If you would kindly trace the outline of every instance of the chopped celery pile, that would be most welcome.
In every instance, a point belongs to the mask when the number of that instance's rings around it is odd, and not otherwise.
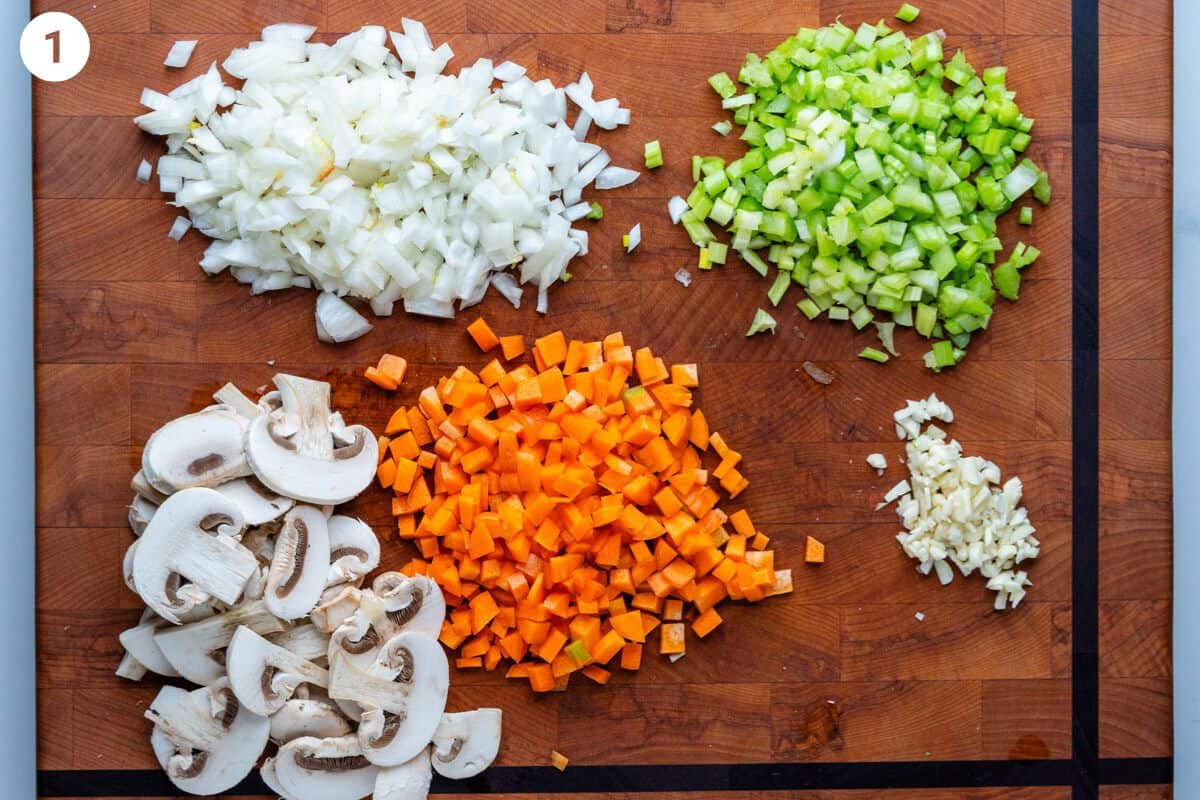
[[[725,261],[710,222],[731,232],[731,246],[751,268],[765,277],[775,270],[768,297],[777,306],[793,282],[806,293],[797,306],[810,320],[820,315],[853,322],[859,329],[881,320],[912,328],[936,342],[925,362],[937,370],[961,361],[972,333],[988,327],[997,293],[1015,299],[1022,270],[1038,252],[1021,244],[993,270],[1004,247],[997,233],[996,219],[1029,192],[1044,205],[1051,198],[1047,174],[1022,154],[1030,145],[1033,120],[1021,114],[1001,66],[977,73],[960,50],[946,61],[937,32],[912,39],[881,22],[852,29],[839,23],[818,29],[802,28],[764,58],[749,53],[735,81],[723,71],[708,79],[749,146],[744,156],[728,163],[719,157],[692,157],[694,187],[679,221],[700,251],[700,269]]]

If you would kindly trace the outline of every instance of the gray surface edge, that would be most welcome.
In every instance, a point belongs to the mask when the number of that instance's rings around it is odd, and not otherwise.
[[[1200,745],[1200,622],[1195,615],[1200,606],[1200,583],[1189,569],[1200,564],[1200,539],[1187,532],[1196,532],[1186,520],[1200,518],[1200,450],[1200,420],[1195,405],[1200,393],[1200,314],[1179,312],[1189,309],[1200,297],[1200,265],[1194,255],[1200,247],[1200,156],[1193,143],[1200,124],[1200,108],[1195,99],[1200,92],[1200,79],[1191,63],[1200,31],[1200,4],[1193,0],[1176,0],[1174,10],[1174,97],[1188,100],[1174,103],[1173,213],[1172,232],[1173,262],[1172,422],[1173,522],[1173,642],[1174,754],[1175,798],[1200,797]]]

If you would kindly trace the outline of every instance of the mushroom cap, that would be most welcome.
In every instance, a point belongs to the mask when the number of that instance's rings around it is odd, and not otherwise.
[[[278,711],[291,696],[299,684],[306,682],[322,686],[328,685],[327,671],[264,638],[247,627],[241,626],[235,632],[226,651],[226,667],[230,686],[243,707],[256,714],[268,716]]]
[[[155,642],[165,657],[181,676],[194,683],[208,685],[219,681],[225,674],[225,661],[223,651],[228,645],[235,631],[243,625],[260,634],[276,633],[284,629],[284,624],[267,609],[262,600],[246,602],[224,613],[177,627],[163,630],[155,634]]]
[[[301,737],[314,737],[320,739],[345,736],[353,734],[353,727],[351,723],[333,703],[315,699],[298,699],[294,697],[286,702],[270,719],[270,739],[281,745]]]
[[[380,558],[380,543],[372,529],[362,520],[347,516],[333,515],[328,520],[331,564],[326,581],[327,586],[361,581],[370,572],[378,566]]]
[[[294,798],[289,798],[279,782],[275,769],[275,757],[273,756],[265,759],[260,767],[260,776],[266,786],[276,795],[282,800],[297,800]]]
[[[413,632],[422,633],[436,639],[440,634],[446,613],[446,607],[444,597],[438,584],[424,575],[407,576],[402,573],[393,571],[380,574],[373,581],[373,594],[382,606],[383,619],[380,609],[364,599],[364,605],[377,628],[388,637],[401,632]]]
[[[372,762],[381,766],[397,766],[410,760],[428,745],[441,720],[445,706],[449,683],[448,664],[445,654],[437,640],[416,632],[404,632],[393,637],[381,649],[369,674],[375,678],[383,677],[401,698],[402,708],[398,710],[393,703],[382,707],[372,702],[369,694],[355,699],[366,708],[361,718],[358,735],[364,753]]]
[[[497,708],[482,708],[471,711],[443,714],[441,721],[433,737],[432,767],[440,774],[450,779],[465,779],[480,773],[494,762],[499,747],[502,725],[502,710]]]
[[[278,493],[317,505],[336,505],[354,498],[373,481],[378,458],[378,442],[372,433],[364,426],[331,427],[332,416],[329,406],[330,384],[287,375],[275,375],[280,408],[255,418],[246,432],[245,447],[250,467],[264,484]],[[260,403],[271,396],[265,395]]]
[[[427,800],[432,779],[429,749],[425,748],[416,756],[403,764],[380,769],[374,790],[373,800]]]
[[[243,518],[247,526],[259,526],[279,518],[295,505],[295,501],[290,498],[277,495],[269,490],[253,477],[245,477],[226,482],[214,487],[220,493],[237,504],[243,513]]]
[[[255,557],[234,538],[245,527],[239,507],[214,490],[206,488],[188,488],[171,495],[159,508],[141,536],[133,556],[132,577],[136,589],[148,607],[165,620],[179,625],[179,613],[189,606],[188,601],[178,596],[180,577],[190,580],[197,590],[204,592],[229,605],[238,601],[247,580],[258,564]]]
[[[186,488],[200,486],[213,486],[251,473],[243,450],[247,420],[226,406],[215,406],[170,421],[153,433],[147,441],[142,454],[142,473],[146,481],[157,491],[167,494]]]
[[[327,520],[320,509],[300,504],[285,515],[283,525],[277,537],[264,599],[272,613],[284,620],[298,619],[308,615],[318,601],[324,589],[329,567],[329,541]]]
[[[155,724],[151,742],[157,759],[173,784],[182,791],[200,795],[220,794],[235,786],[250,773],[266,745],[270,721],[241,707],[233,693],[224,682],[189,692],[172,686],[164,686],[146,714]]]
[[[302,737],[291,741],[280,747],[274,763],[275,778],[284,795],[302,800],[356,800],[372,794],[379,769],[364,758],[356,737],[348,736],[320,739],[313,737]]]

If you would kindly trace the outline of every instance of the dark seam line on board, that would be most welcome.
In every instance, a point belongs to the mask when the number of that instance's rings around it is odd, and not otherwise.
[[[1099,381],[1098,156],[1099,10],[1097,0],[1072,0],[1072,425],[1072,707],[1072,795],[1075,800],[1096,800],[1099,794],[1100,766],[1098,743],[1099,718],[1098,651]]]
[[[669,793],[708,791],[783,791],[807,789],[970,788],[1045,786],[1071,786],[1076,776],[1072,759],[1017,761],[949,761],[838,763],[825,762],[750,764],[581,766],[560,772],[550,767],[493,767],[480,776],[464,781],[449,781],[435,775],[432,794],[569,794],[590,792]],[[46,797],[131,797],[172,796],[178,793],[160,770],[45,770],[38,773],[39,796]],[[1171,758],[1107,759],[1097,765],[1105,784],[1140,785],[1169,782],[1172,770]],[[248,796],[272,794],[255,774],[227,794]]]

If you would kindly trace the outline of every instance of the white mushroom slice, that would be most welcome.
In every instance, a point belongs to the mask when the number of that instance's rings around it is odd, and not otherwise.
[[[179,673],[165,657],[155,640],[155,635],[160,629],[162,621],[155,618],[153,621],[143,622],[135,627],[127,629],[119,635],[119,640],[129,657],[133,658],[144,668],[157,674],[169,677],[178,677]],[[127,678],[119,668],[117,674]],[[130,678],[137,681],[141,676]],[[126,663],[123,658],[122,665]]]
[[[288,797],[281,785],[275,770],[275,757],[270,757],[265,759],[260,768],[260,776],[271,792],[283,800],[295,800],[295,798]]]
[[[211,395],[215,401],[228,407],[240,415],[248,419],[252,419],[262,413],[262,409],[252,400],[248,397],[233,383],[227,383]]]
[[[331,663],[329,693],[332,698],[350,700],[365,709],[361,716],[358,737],[364,753],[371,762],[381,766],[395,766],[410,760],[430,742],[444,711],[449,682],[447,658],[437,640],[419,633],[406,632],[393,637],[381,649],[369,672],[362,671],[349,660],[340,656]]]
[[[133,566],[136,552],[141,540],[136,538],[129,546],[125,552],[122,565],[124,583],[132,592],[137,593],[137,589],[134,583],[133,576]]]
[[[326,588],[310,615],[313,624],[320,630],[327,633],[332,633],[359,609],[363,593],[354,585],[338,585]]]
[[[370,526],[361,520],[345,516],[333,515],[328,522],[328,527],[331,563],[326,582],[327,586],[358,582],[378,566],[380,558],[380,548],[379,541]]]
[[[159,491],[150,485],[143,472],[140,470],[132,477],[130,486],[133,491],[138,495],[144,498],[155,505],[160,505],[166,499],[167,495]]]
[[[379,770],[365,758],[355,735],[320,739],[308,736],[295,739],[280,747],[274,763],[274,771],[281,794],[301,800],[355,800],[371,795]]]
[[[222,614],[157,633],[154,640],[164,656],[183,677],[197,684],[210,685],[225,675],[224,652],[236,630],[243,625],[262,635],[276,633],[284,629],[284,623],[270,612],[262,600],[246,603]]]
[[[234,634],[226,652],[226,665],[230,685],[241,704],[254,713],[269,716],[280,709],[300,683],[311,683],[321,686],[328,686],[328,672],[284,648],[272,643],[248,628],[240,626]]]
[[[425,748],[414,758],[401,765],[380,769],[374,790],[373,800],[427,800],[432,779],[429,749]]]
[[[314,737],[320,739],[346,736],[353,733],[353,728],[350,722],[332,703],[311,699],[298,699],[294,697],[285,703],[270,719],[270,739],[280,745],[302,737]]]
[[[274,378],[282,405],[279,411],[261,415],[251,422],[245,439],[247,457],[254,472],[265,485],[278,493],[317,505],[340,504],[353,498],[370,484],[377,464],[378,442],[372,433],[363,426],[347,426],[343,434],[348,438],[339,444],[330,429],[329,384],[281,374]]]
[[[161,505],[140,539],[134,555],[132,573],[134,585],[147,606],[161,617],[175,624],[181,623],[178,614],[190,602],[179,597],[180,577],[189,579],[196,588],[231,606],[239,599],[247,580],[257,566],[256,558],[232,537],[241,533],[243,526],[241,511],[236,505],[211,488],[190,488],[173,494]]]
[[[242,511],[246,526],[259,526],[278,519],[295,505],[294,500],[276,494],[267,489],[256,478],[248,477],[235,480],[213,487],[220,493],[237,504]]]
[[[270,635],[266,637],[270,642],[286,649],[299,657],[315,663],[326,660],[330,636],[311,624],[302,624],[279,633]]]
[[[140,536],[143,532],[159,506],[136,493],[128,508],[128,519],[129,525],[135,536]]]
[[[235,478],[251,474],[244,452],[244,443],[247,420],[227,407],[217,406],[170,421],[149,437],[142,454],[142,472],[146,480],[158,491],[168,494],[184,488],[199,486],[213,486]]]
[[[432,767],[440,774],[450,779],[464,779],[479,774],[492,763],[498,753],[502,724],[502,710],[497,708],[482,708],[473,711],[443,714],[441,721],[433,737]]]
[[[150,740],[157,759],[173,784],[182,791],[200,795],[216,795],[231,789],[250,773],[266,745],[269,732],[269,721],[242,708],[228,686],[223,683],[189,692],[173,686],[164,686],[145,714],[156,725]]]
[[[373,583],[373,595],[378,601],[374,603],[364,597],[363,605],[373,623],[386,639],[402,631],[410,631],[422,633],[436,639],[440,634],[446,611],[444,596],[436,582],[423,575],[409,576],[399,572],[385,572],[376,577]]]
[[[297,506],[286,515],[276,543],[264,597],[268,607],[276,616],[286,620],[298,619],[307,615],[317,603],[324,589],[330,558],[328,524],[320,510],[309,506]]]

